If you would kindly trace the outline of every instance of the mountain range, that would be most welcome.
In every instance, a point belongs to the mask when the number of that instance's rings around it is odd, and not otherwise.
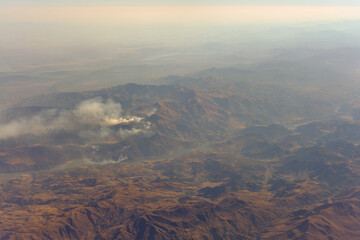
[[[340,98],[335,101],[332,97],[338,92],[328,95],[315,95],[311,92],[267,84],[265,80],[256,82],[237,80],[235,76],[250,77],[242,69],[209,69],[191,76],[173,76],[162,80],[164,85],[149,85],[129,84],[93,91],[55,93],[32,97],[1,112],[0,122],[0,239],[215,239],[324,239],[328,240],[360,239],[360,193],[360,124],[357,117],[358,104]]]

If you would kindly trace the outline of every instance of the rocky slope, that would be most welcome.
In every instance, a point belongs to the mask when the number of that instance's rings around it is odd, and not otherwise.
[[[217,79],[207,80],[202,77],[192,84],[168,85],[155,86],[130,84],[97,91],[78,93],[60,93],[36,97],[1,114],[0,159],[0,239],[230,239],[324,239],[328,240],[359,239],[360,199],[359,191],[360,173],[359,122],[342,118],[320,121],[317,117],[336,116],[337,112],[316,113],[317,105],[313,109],[296,108],[303,104],[285,100],[290,96],[279,95],[271,99],[265,90],[252,95],[252,87],[239,85],[232,87],[235,82],[228,82],[224,88],[219,88]]]

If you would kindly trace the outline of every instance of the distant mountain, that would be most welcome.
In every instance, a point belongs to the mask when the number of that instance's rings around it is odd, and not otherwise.
[[[175,149],[182,146],[196,145],[200,142],[213,141],[234,133],[249,124],[259,124],[270,123],[277,113],[269,110],[276,109],[275,105],[244,96],[240,93],[235,92],[229,95],[222,90],[216,93],[207,90],[193,89],[189,87],[165,85],[156,86],[146,85],[129,84],[96,91],[83,92],[61,93],[40,96],[29,99],[21,104],[5,111],[3,115],[3,125],[14,124],[26,129],[25,124],[31,125],[29,133],[13,137],[0,138],[0,145],[1,149],[38,144],[49,144],[65,146],[72,145],[81,157],[101,159],[101,153],[104,158],[116,160],[121,156],[125,156],[128,161],[144,157],[153,157],[166,154]],[[71,120],[66,116],[75,114],[81,104],[92,99],[105,103],[110,100],[117,104],[121,104],[121,110],[123,115],[136,115],[149,125],[147,134],[138,133],[140,128],[147,127],[131,125],[127,128],[113,126],[109,128],[98,125],[84,124]],[[266,127],[260,127],[248,128],[243,134],[247,131],[254,131],[276,139],[287,135],[291,132],[277,124]],[[40,127],[50,121],[58,121],[60,125],[67,121],[73,126],[69,128],[56,128],[54,124],[45,128]],[[281,149],[275,150],[263,150],[262,155],[273,152],[274,156],[279,156]],[[97,152],[86,146],[89,144],[96,146]],[[123,138],[130,133],[137,135],[127,139]],[[104,149],[112,149],[112,154],[107,154]],[[45,169],[51,165],[39,164]],[[44,131],[39,134],[33,134],[39,130]],[[115,135],[120,131],[122,136]],[[62,161],[54,161],[61,165]],[[108,137],[100,137],[104,134]]]
[[[129,84],[93,91],[49,94],[35,97],[2,112],[0,119],[0,239],[209,239],[300,239],[341,240],[358,238],[360,162],[359,157],[359,123],[348,115],[352,106],[339,107],[343,100],[330,100],[322,95],[316,96],[269,84],[260,79],[253,83],[244,83],[234,77],[240,74],[252,75],[236,69],[210,69],[196,75],[182,78],[172,77],[176,84],[168,85],[145,85]]]

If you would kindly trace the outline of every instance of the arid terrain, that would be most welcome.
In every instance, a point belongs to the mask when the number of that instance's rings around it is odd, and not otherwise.
[[[293,87],[272,85],[260,80],[255,83],[247,80],[253,73],[227,68],[207,70],[190,76],[161,78],[162,85],[149,85],[129,84],[93,91],[56,93],[32,97],[5,110],[1,113],[0,162],[0,239],[209,239],[274,239],[324,239],[329,240],[360,239],[360,140],[359,103],[353,100],[356,95],[355,89],[349,89],[349,95],[343,97],[336,87],[328,89],[328,94],[321,94],[322,81],[312,82],[313,89],[309,91],[306,85],[295,91]]]

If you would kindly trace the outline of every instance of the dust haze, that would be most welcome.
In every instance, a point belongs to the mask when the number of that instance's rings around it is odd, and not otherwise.
[[[312,1],[305,6],[282,6],[283,0],[272,0],[271,6],[256,5],[264,0],[248,1],[249,6],[234,6],[206,5],[205,1],[193,1],[191,6],[185,1],[174,1],[185,5],[159,6],[164,1],[147,1],[155,6],[142,6],[143,1],[135,0],[133,6],[113,6],[115,1],[54,1],[41,8],[42,0],[33,1],[34,7],[26,7],[32,1],[15,0],[0,10],[0,239],[247,239],[256,240],[302,239],[337,240],[360,239],[360,8],[353,2],[352,7],[335,0],[332,4],[313,6],[324,1]]]
[[[1,37],[0,44],[0,109],[4,109],[29,97],[47,93],[92,90],[115,86],[126,83],[159,84],[161,79],[170,76],[187,76],[213,67],[220,68],[233,68],[247,70],[253,70],[262,65],[278,63],[280,61],[299,62],[300,66],[315,61],[320,52],[324,57],[333,58],[332,52],[337,51],[341,61],[348,61],[350,66],[342,65],[340,71],[348,72],[353,75],[358,73],[356,68],[351,63],[358,59],[359,37],[360,21],[354,20],[335,21],[260,23],[210,23],[184,24],[176,23],[119,25],[115,24],[78,24],[21,22],[1,23],[0,30]],[[278,80],[276,73],[269,74],[270,81]],[[293,59],[283,59],[287,50]],[[332,59],[324,59],[330,66]],[[322,74],[327,70],[322,68],[318,70]],[[305,74],[307,69],[303,67],[301,74]],[[293,74],[290,68],[286,74]],[[278,54],[281,50],[285,54]],[[289,82],[285,79],[284,84]]]

